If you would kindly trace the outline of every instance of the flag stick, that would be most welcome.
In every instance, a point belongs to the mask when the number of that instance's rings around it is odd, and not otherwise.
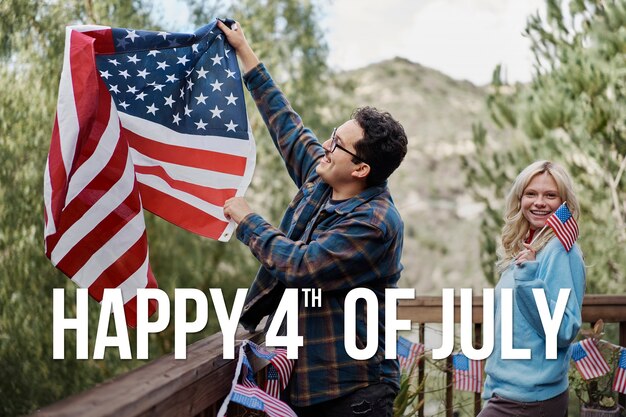
[[[540,232],[535,234],[533,237],[533,238],[529,244],[530,245],[532,246],[533,242],[539,237],[546,228],[548,225],[546,224],[540,231]]]

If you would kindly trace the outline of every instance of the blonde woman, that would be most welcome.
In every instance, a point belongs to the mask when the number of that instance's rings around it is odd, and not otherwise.
[[[576,336],[581,324],[581,310],[585,289],[585,270],[582,252],[576,243],[568,252],[549,226],[543,230],[548,218],[565,201],[574,218],[578,217],[580,210],[569,175],[560,165],[547,161],[538,161],[528,166],[519,174],[506,198],[505,215],[497,266],[501,276],[496,288],[495,321],[495,347],[485,367],[486,376],[483,398],[488,400],[479,416],[483,417],[506,416],[565,416],[568,402],[568,372],[570,356],[570,345]],[[543,289],[552,315],[561,289],[571,289],[557,337],[557,359],[546,359],[546,338],[532,289]],[[501,329],[501,291],[504,287],[513,289],[513,349],[530,349],[530,359],[502,359],[501,333],[512,329]]]

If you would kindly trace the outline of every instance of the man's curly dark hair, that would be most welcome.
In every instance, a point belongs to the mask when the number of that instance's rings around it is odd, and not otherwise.
[[[381,112],[370,106],[356,109],[352,116],[364,131],[364,137],[355,144],[356,155],[371,166],[371,170],[366,183],[367,187],[381,184],[393,173],[403,160],[407,152],[407,137],[402,125],[387,112]],[[360,161],[354,160],[355,163]]]

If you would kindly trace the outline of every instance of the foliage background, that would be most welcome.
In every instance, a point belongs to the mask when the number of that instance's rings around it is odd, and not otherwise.
[[[42,181],[55,110],[65,37],[65,26],[71,24],[95,24],[144,29],[162,29],[152,13],[151,2],[118,0],[92,1],[67,0],[61,1],[3,0],[0,6],[0,239],[0,415],[16,415],[26,413],[140,365],[144,362],[135,360],[120,361],[116,352],[108,350],[103,361],[75,360],[75,332],[66,332],[65,360],[52,361],[52,288],[66,288],[66,317],[75,317],[75,285],[49,263],[43,253]],[[252,45],[272,70],[287,92],[299,91],[292,103],[312,128],[321,132],[331,129],[332,121],[325,117],[333,108],[326,105],[324,85],[332,82],[326,64],[327,47],[316,23],[318,6],[315,2],[242,0],[227,7],[219,7],[217,2],[188,2],[194,8],[198,27],[218,16],[237,16],[247,30]],[[192,287],[207,291],[218,286],[223,289],[228,303],[233,299],[235,290],[249,285],[258,265],[246,248],[235,240],[222,244],[193,236],[146,212],[152,267],[160,287],[172,297],[174,288]],[[258,154],[257,169],[249,195],[262,213],[275,223],[288,201],[292,188],[253,104],[249,100],[247,104],[257,144]],[[150,339],[150,357],[154,358],[171,351],[173,342],[173,325]],[[99,309],[97,303],[89,299],[90,356],[93,349]],[[210,315],[209,324],[204,332],[190,336],[188,343],[219,330],[214,315]],[[134,352],[134,333],[131,329],[130,337]]]
[[[547,158],[562,162],[573,175],[582,204],[581,243],[588,266],[587,293],[625,293],[626,259],[623,248],[626,238],[625,159],[626,7],[625,0],[546,0],[546,15],[529,16],[527,34],[532,39],[537,71],[530,85],[508,84],[496,68],[491,86],[474,86],[398,57],[347,73],[333,73],[326,64],[327,46],[317,20],[326,2],[286,0],[234,0],[226,7],[215,1],[187,0],[197,28],[217,16],[231,16],[242,22],[249,40],[306,122],[323,139],[357,107],[368,104],[387,110],[403,123],[409,137],[409,154],[389,185],[405,222],[405,235],[403,287],[416,287],[418,295],[439,295],[441,287],[484,287],[495,283],[494,256],[501,223],[503,197],[516,174],[533,159]],[[64,25],[94,23],[128,28],[165,29],[149,1],[102,0],[3,0],[0,4],[0,399],[0,415],[21,415],[145,363],[137,360],[122,361],[109,349],[103,361],[75,360],[74,333],[66,332],[66,360],[52,361],[52,288],[66,288],[66,316],[73,316],[75,285],[53,267],[43,254],[42,176],[54,117],[64,42]],[[259,264],[237,240],[223,245],[194,236],[146,213],[152,267],[160,287],[172,297],[175,287],[222,288],[230,300],[236,288],[247,287]],[[252,205],[276,225],[294,191],[252,102],[245,96],[258,148],[257,168],[248,197]],[[150,358],[172,351],[173,328],[150,338]],[[93,349],[99,306],[90,299],[90,353]],[[218,330],[213,315],[205,331],[189,337],[189,343]]]

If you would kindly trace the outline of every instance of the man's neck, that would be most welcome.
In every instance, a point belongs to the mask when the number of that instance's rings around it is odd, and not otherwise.
[[[364,191],[366,187],[361,185],[352,184],[341,188],[333,188],[332,190],[331,199],[339,201],[346,200],[351,198],[359,194]]]

